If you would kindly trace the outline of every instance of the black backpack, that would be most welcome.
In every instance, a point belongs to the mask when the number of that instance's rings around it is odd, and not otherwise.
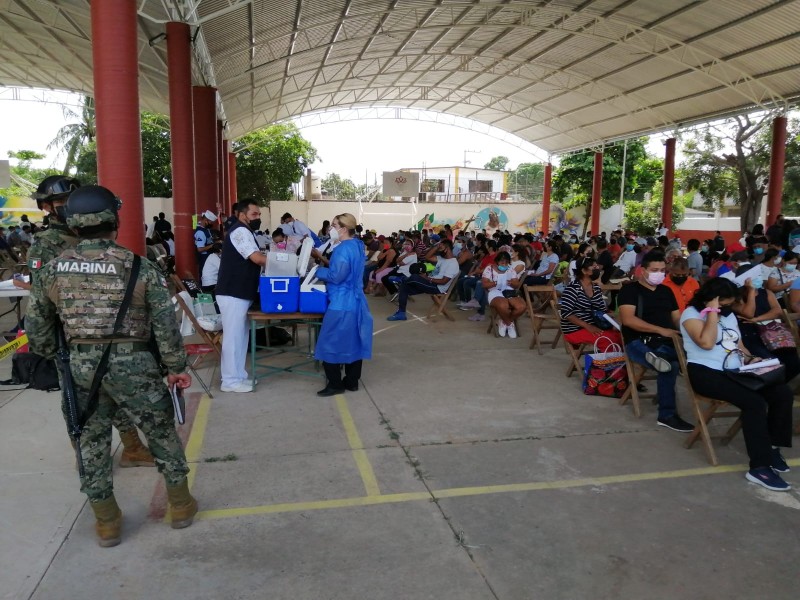
[[[32,352],[14,354],[12,358],[12,379],[0,383],[4,385],[11,385],[28,384],[28,388],[47,391],[55,391],[60,389],[57,370],[54,360],[45,358]]]

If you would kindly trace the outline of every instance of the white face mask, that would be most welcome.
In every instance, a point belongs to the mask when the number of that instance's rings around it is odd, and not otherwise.
[[[338,241],[340,238],[338,229],[332,226],[329,233],[330,235],[330,239],[333,241]]]

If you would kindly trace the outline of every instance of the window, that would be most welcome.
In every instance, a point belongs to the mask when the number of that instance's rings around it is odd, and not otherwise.
[[[469,180],[469,193],[493,192],[493,180]]]
[[[422,182],[421,191],[426,192],[443,193],[445,190],[445,181],[442,179],[426,179]]]

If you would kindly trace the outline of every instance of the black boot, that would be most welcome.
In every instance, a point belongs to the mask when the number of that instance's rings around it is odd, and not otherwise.
[[[344,387],[347,391],[352,391],[354,392],[359,390],[359,380],[361,375],[362,361],[359,360],[352,363],[345,364],[345,376],[343,381]]]
[[[317,395],[321,397],[327,397],[342,393],[345,391],[341,373],[341,365],[332,363],[323,362],[323,366],[327,380],[325,388],[317,392]]]

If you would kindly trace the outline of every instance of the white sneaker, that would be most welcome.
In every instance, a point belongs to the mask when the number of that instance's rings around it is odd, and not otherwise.
[[[485,315],[478,313],[476,313],[476,314],[469,317],[468,320],[471,321],[475,322],[480,321],[484,321],[485,319]]]
[[[221,385],[220,390],[223,392],[247,393],[253,391],[252,383],[248,381],[243,381],[233,386],[229,386]]]
[[[498,332],[498,336],[501,337],[505,337],[507,333],[508,329],[508,326],[501,321],[499,321],[497,325]]]
[[[513,323],[507,326],[507,336],[510,338],[514,339],[518,337],[517,335],[516,328],[514,323]]]
[[[475,309],[480,308],[480,302],[474,299],[471,300],[460,304],[459,308],[463,310]]]

